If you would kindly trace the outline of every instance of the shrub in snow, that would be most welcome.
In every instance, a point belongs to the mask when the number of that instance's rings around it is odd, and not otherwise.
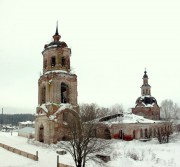
[[[139,157],[139,156],[136,152],[132,151],[128,151],[127,156],[136,161],[141,159]]]

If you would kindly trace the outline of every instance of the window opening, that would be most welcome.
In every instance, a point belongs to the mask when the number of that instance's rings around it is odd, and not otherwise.
[[[56,65],[56,61],[55,56],[51,58],[51,65],[52,67]]]
[[[68,99],[69,90],[68,89],[68,85],[64,84],[66,83],[61,83],[61,103],[68,103],[69,102]]]

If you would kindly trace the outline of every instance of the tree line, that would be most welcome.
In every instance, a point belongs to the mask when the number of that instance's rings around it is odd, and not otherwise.
[[[14,126],[17,126],[19,122],[30,121],[34,121],[35,119],[34,115],[32,114],[2,114],[4,115],[0,114],[0,124],[10,124]]]

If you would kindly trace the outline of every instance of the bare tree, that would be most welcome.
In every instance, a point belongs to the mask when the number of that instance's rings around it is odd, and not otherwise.
[[[79,114],[80,112],[80,116],[83,122],[85,122],[93,120],[97,118],[103,117],[103,116],[107,115],[107,114],[109,110],[108,108],[99,107],[97,104],[93,103],[90,104],[84,103],[79,105],[80,110]]]
[[[158,128],[157,132],[156,130],[156,135],[158,140],[160,144],[166,143],[170,143],[169,142],[170,133],[171,135],[173,131],[172,127],[172,123],[170,122],[165,122],[163,128]]]
[[[165,99],[167,100],[163,100],[161,103],[161,118],[166,120],[167,121],[173,119],[177,119],[179,115],[180,111],[180,109],[178,105],[171,100]]]
[[[124,111],[124,109],[122,105],[120,104],[115,104],[111,106],[109,112],[109,114],[117,114],[125,112]]]
[[[99,161],[95,155],[100,152],[105,150],[109,144],[109,141],[97,139],[96,136],[96,124],[92,121],[91,121],[84,123],[79,115],[77,116],[75,116],[68,119],[67,124],[69,130],[68,131],[68,141],[63,141],[59,142],[59,146],[60,148],[65,150],[71,154],[75,163],[76,167],[85,167],[86,162],[89,160]]]

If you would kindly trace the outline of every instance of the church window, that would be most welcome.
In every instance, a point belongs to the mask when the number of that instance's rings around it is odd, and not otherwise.
[[[69,97],[68,99],[69,93],[68,85],[64,84],[66,83],[61,83],[61,103],[68,103],[69,101]]]
[[[56,65],[56,60],[54,55],[51,59],[51,65],[52,67]]]
[[[46,88],[45,85],[42,89],[41,100],[42,98],[41,103],[41,104],[45,103],[46,99]]]
[[[65,59],[66,58],[62,57],[62,66],[65,66]]]

